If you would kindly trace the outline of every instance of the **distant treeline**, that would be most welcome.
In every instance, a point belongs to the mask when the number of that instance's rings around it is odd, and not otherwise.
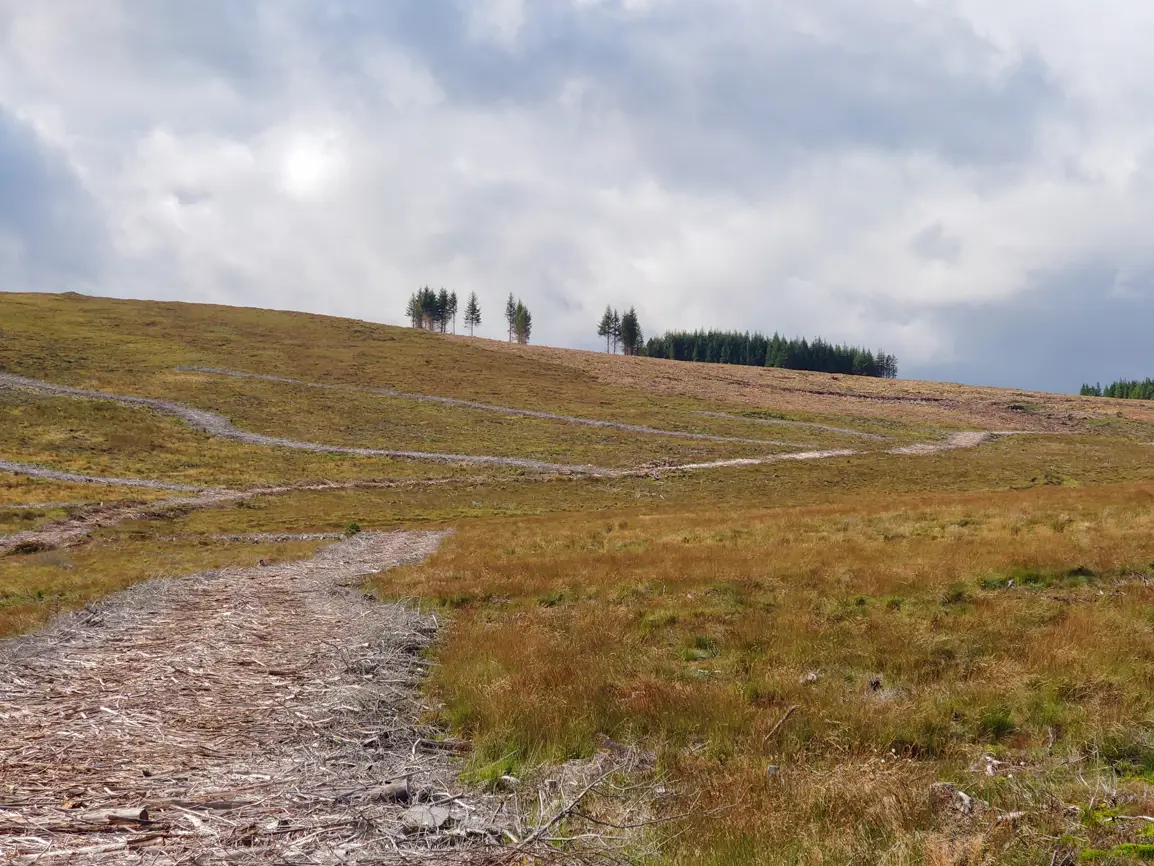
[[[767,337],[759,333],[708,331],[690,332],[668,332],[662,337],[651,338],[646,345],[645,354],[652,357],[662,357],[676,360],[772,367],[887,378],[896,378],[898,368],[895,355],[844,345],[835,345],[820,338],[809,341],[803,338],[785,338],[777,334]]]
[[[1080,391],[1081,396],[1092,396],[1128,399],[1154,399],[1154,380],[1148,378],[1142,381],[1134,380],[1120,380],[1104,388],[1099,384],[1092,385],[1084,384]]]

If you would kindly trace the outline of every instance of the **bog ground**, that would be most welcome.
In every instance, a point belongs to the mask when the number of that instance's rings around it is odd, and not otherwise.
[[[456,337],[305,314],[64,296],[0,294],[0,635],[0,852],[18,862],[356,862],[535,862],[1035,864],[1136,862],[1154,857],[1154,419],[1148,403],[629,358]],[[411,802],[380,799],[400,776]]]

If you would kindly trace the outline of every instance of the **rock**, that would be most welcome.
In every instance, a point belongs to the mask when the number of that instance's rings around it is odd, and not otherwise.
[[[977,801],[962,791],[957,790],[955,785],[945,782],[938,782],[930,786],[930,798],[939,809],[949,808],[965,815],[970,815],[974,813]]]
[[[450,820],[450,812],[447,808],[424,806],[415,806],[406,810],[401,817],[402,824],[407,832],[414,833],[422,833],[435,832],[448,824]]]
[[[772,777],[777,775],[780,770],[779,765],[771,764],[767,766],[766,772],[768,776]]]

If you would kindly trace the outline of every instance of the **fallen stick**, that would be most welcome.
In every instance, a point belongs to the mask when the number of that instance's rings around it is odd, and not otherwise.
[[[99,824],[144,824],[150,822],[149,812],[144,808],[113,808],[96,810],[84,813],[78,819],[86,823]]]
[[[798,705],[792,705],[787,710],[783,716],[763,739],[763,745],[768,743],[778,732],[784,725],[795,711],[799,709]]]
[[[614,767],[598,777],[584,788],[569,805],[562,808],[547,822],[527,837],[522,844],[522,848],[532,844],[540,839],[556,824],[575,810],[589,793],[611,775],[619,769]]]

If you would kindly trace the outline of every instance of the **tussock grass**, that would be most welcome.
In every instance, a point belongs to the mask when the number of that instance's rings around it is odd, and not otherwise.
[[[430,563],[377,578],[383,595],[430,597],[454,612],[455,627],[439,654],[434,680],[447,720],[478,741],[481,762],[517,751],[524,761],[557,761],[590,753],[600,733],[657,750],[667,771],[695,790],[708,778],[704,807],[736,806],[694,827],[681,856],[688,862],[766,862],[758,852],[793,850],[797,862],[862,858],[869,851],[906,849],[912,862],[931,862],[957,841],[941,810],[931,808],[927,786],[938,777],[987,786],[967,768],[987,753],[1014,759],[1034,785],[1068,786],[1059,764],[1070,757],[1133,778],[1154,770],[1154,509],[1154,489],[1127,488],[883,498],[831,506],[709,514],[636,515],[624,512],[526,519],[498,533],[490,520],[463,528]],[[1055,575],[1062,579],[990,584],[990,574]],[[978,850],[999,844],[986,826],[971,827]],[[987,794],[1007,809],[1023,795],[994,787]],[[800,708],[775,737],[765,740],[787,708]],[[768,763],[782,765],[781,778],[765,776]]]

